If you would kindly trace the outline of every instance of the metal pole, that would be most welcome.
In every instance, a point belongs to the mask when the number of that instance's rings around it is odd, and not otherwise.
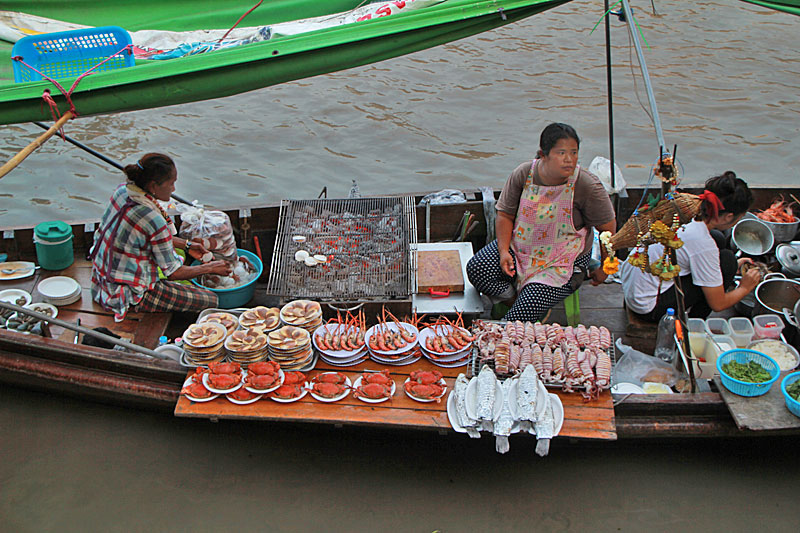
[[[123,170],[123,165],[118,162],[113,160],[89,147],[64,134],[64,139],[75,146],[111,165],[119,170]],[[174,193],[171,196],[178,201],[185,204],[191,205],[192,203]],[[50,127],[45,124],[37,121],[32,123],[47,131]]]
[[[611,184],[613,190],[615,187],[615,166],[614,143],[613,112],[612,85],[611,50],[610,29],[609,0],[604,0],[605,18],[605,33],[606,55],[607,90],[608,110],[609,136],[610,171],[611,175]]]
[[[34,317],[41,320],[90,336],[100,339],[113,344],[122,346],[129,349],[155,358],[168,360],[168,357],[155,351],[134,344],[122,339],[118,339],[102,333],[65,321],[6,302],[0,301],[0,308],[11,310]]]
[[[628,0],[621,0],[628,29],[633,41],[644,82],[650,106],[652,118],[654,125],[658,142],[661,147],[667,146],[664,140],[663,133],[655,99],[653,93],[652,86],[637,31]]]

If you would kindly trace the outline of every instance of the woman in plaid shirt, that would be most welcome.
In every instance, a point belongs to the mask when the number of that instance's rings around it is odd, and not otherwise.
[[[204,274],[228,275],[231,269],[227,262],[219,260],[196,266],[186,266],[175,252],[175,247],[191,250],[193,256],[199,257],[207,251],[198,242],[189,242],[176,236],[174,225],[156,200],[169,201],[175,189],[177,170],[171,158],[163,154],[148,153],[135,163],[124,167],[128,182],[118,187],[112,196],[95,237],[91,256],[93,265],[92,286],[93,299],[115,314],[115,320],[122,321],[129,310],[136,312],[198,311],[218,305],[218,297],[211,291],[174,282],[194,278]],[[159,281],[158,267],[168,279]]]

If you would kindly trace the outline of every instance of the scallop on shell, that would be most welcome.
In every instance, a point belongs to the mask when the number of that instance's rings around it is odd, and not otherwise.
[[[298,250],[295,254],[295,260],[299,262],[303,262],[307,260],[310,256],[309,252],[305,250]]]
[[[312,267],[317,265],[317,260],[313,257],[309,256],[304,259],[306,266]]]
[[[328,261],[328,257],[324,255],[320,254],[318,254],[313,256],[317,263],[325,263]]]

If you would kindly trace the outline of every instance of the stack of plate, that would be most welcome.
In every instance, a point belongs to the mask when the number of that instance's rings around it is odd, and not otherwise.
[[[312,341],[313,345],[319,353],[322,360],[332,366],[341,367],[347,367],[356,365],[364,361],[368,358],[368,353],[365,344],[360,347],[353,350],[341,350],[323,349],[318,341],[324,340],[325,335],[329,334],[334,335],[340,335],[351,332],[355,329],[353,326],[347,326],[343,324],[320,325],[312,335]]]
[[[40,281],[37,287],[38,292],[42,295],[46,302],[56,306],[63,306],[71,304],[81,299],[82,288],[78,282],[72,278],[65,276],[55,276]]]
[[[267,333],[276,329],[280,326],[280,310],[277,308],[270,308],[263,306],[258,306],[253,308],[243,311],[239,317],[239,325],[245,329],[257,329]]]
[[[366,345],[368,349],[370,359],[382,364],[389,365],[398,366],[410,364],[417,362],[422,356],[418,346],[419,332],[416,327],[411,324],[403,322],[380,323],[366,331],[365,337]],[[375,346],[380,346],[380,342],[375,341],[373,337],[377,337],[381,335],[385,337],[387,333],[399,333],[401,327],[407,334],[413,336],[414,340],[399,348],[383,350]]]
[[[306,369],[313,361],[313,357],[314,353],[311,342],[311,335],[305,330],[298,327],[290,326],[285,326],[267,334],[268,338],[268,346],[269,358],[279,364],[282,370],[297,370]]]
[[[280,319],[282,323],[289,325],[298,327],[312,333],[322,324],[322,310],[321,305],[317,302],[306,300],[296,300],[285,305],[280,311]]]
[[[472,348],[472,342],[467,343],[465,346],[455,351],[443,351],[439,352],[429,349],[429,339],[432,341],[435,337],[443,338],[453,333],[453,327],[448,325],[441,325],[434,328],[429,327],[422,330],[419,336],[419,344],[423,355],[432,363],[437,366],[447,368],[453,368],[468,365]]]
[[[239,319],[234,315],[227,312],[214,312],[201,316],[196,323],[201,324],[208,322],[214,322],[223,325],[227,331],[227,335],[230,335],[239,328]]]
[[[221,324],[213,322],[209,322],[202,324],[193,324],[189,326],[182,336],[184,343],[184,350],[186,361],[192,365],[206,365],[211,362],[222,361],[226,354],[224,344],[225,339],[227,335],[227,330]]]
[[[227,337],[224,342],[224,347],[227,352],[229,360],[243,364],[248,364],[266,360],[268,356],[268,339],[267,334],[257,330],[240,330],[234,332]]]

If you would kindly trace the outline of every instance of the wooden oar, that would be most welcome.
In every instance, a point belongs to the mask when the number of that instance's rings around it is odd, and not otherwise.
[[[15,168],[35,150],[40,147],[51,137],[69,120],[73,117],[72,111],[67,111],[57,122],[44,133],[17,154],[10,160],[0,168],[0,178],[4,177],[8,173]]]
[[[0,307],[8,310],[12,310],[22,314],[28,315],[49,323],[53,324],[117,345],[122,346],[129,349],[158,359],[171,360],[169,357],[155,351],[136,345],[125,340],[113,337],[79,325],[73,324],[27,308],[22,307],[6,302],[0,301]]]

